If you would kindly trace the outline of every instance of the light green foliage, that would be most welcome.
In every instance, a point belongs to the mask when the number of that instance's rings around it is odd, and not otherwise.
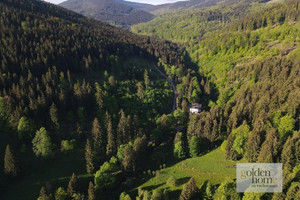
[[[21,139],[26,136],[27,136],[27,137],[32,135],[33,133],[33,129],[34,129],[32,121],[28,118],[24,116],[19,120],[18,128],[17,129],[18,131],[18,135],[20,139]]]
[[[124,150],[126,146],[126,144],[123,144],[119,146],[117,154],[117,157],[120,162],[122,162],[124,158]]]
[[[226,160],[223,152],[219,148],[201,156],[184,160],[176,164],[161,170],[158,176],[153,177],[140,186],[144,188],[149,187],[157,187],[162,189],[170,187],[170,190],[172,191],[180,189],[181,191],[183,184],[187,182],[178,182],[177,187],[171,187],[167,183],[169,178],[176,175],[176,179],[180,180],[184,180],[192,174],[198,184],[200,185],[205,182],[209,178],[210,182],[214,185],[218,185],[226,179],[234,179],[236,176],[236,172],[235,168],[230,167],[235,165],[236,163],[241,162],[248,162],[244,159],[237,161]]]
[[[233,147],[232,145],[232,150],[234,150],[240,157],[243,156],[245,151],[244,146],[247,138],[250,132],[250,129],[248,125],[244,124],[240,126],[232,131],[232,133],[234,138]]]
[[[163,198],[163,193],[161,189],[156,189],[152,191],[151,200],[162,200]]]
[[[206,187],[205,190],[204,200],[212,200],[213,198],[213,196],[212,185],[210,181],[207,181]]]
[[[130,196],[127,194],[124,198],[124,200],[132,200]]]
[[[280,124],[281,112],[279,111],[277,111],[273,113],[272,116],[272,123],[274,127],[278,128]]]
[[[236,192],[236,185],[233,181],[229,180],[222,182],[221,184],[218,188],[214,196],[214,199],[230,199],[239,200],[241,199],[239,195],[240,194]]]
[[[182,159],[186,156],[185,155],[184,149],[182,141],[178,141],[180,142],[175,143],[174,150],[174,157],[178,159]]]
[[[221,145],[221,149],[224,153],[226,150],[227,140],[224,140]]]
[[[170,176],[167,181],[166,184],[171,187],[177,187],[178,183],[178,181],[174,176]]]
[[[84,199],[84,194],[76,193],[75,192],[72,196],[72,200],[84,200],[85,198]]]
[[[245,194],[242,199],[243,200],[261,200],[263,195],[265,194],[263,193],[243,193]]]
[[[33,147],[33,151],[37,157],[38,156],[45,158],[53,156],[54,152],[53,151],[53,144],[52,146],[50,135],[49,137],[48,133],[44,127],[37,131],[35,136],[32,141]]]
[[[200,139],[198,137],[194,136],[193,136],[189,142],[189,147],[190,155],[191,157],[195,157],[199,156],[200,152]]]
[[[74,139],[70,140],[62,140],[61,143],[61,152],[66,153],[70,151],[74,150],[74,149],[76,146],[76,140]]]
[[[299,181],[297,182],[293,182],[289,188],[286,194],[286,200],[295,200],[299,198],[300,194],[300,183]]]
[[[110,160],[105,162],[96,173],[95,176],[94,180],[96,189],[103,188],[107,188],[112,187],[115,182],[117,179],[115,175],[112,175],[112,173],[117,171],[118,169],[117,162],[117,158],[113,157]]]
[[[67,197],[67,192],[63,189],[65,188],[60,187],[56,190],[55,195],[55,200],[66,200],[68,196]]]
[[[288,114],[280,118],[280,123],[278,127],[278,131],[281,137],[281,138],[285,138],[291,133],[294,128],[295,120],[291,115]]]
[[[261,10],[262,5],[250,4],[241,2],[241,3],[228,6],[226,8],[218,6],[214,6],[204,9],[198,9],[180,10],[158,16],[149,22],[136,25],[132,26],[131,28],[134,33],[153,36],[161,38],[178,42],[190,42],[205,36],[206,34],[218,29],[224,27],[227,23],[247,14],[252,10],[257,9],[259,5]]]
[[[127,194],[126,192],[122,192],[119,197],[119,200],[124,200],[124,199]]]

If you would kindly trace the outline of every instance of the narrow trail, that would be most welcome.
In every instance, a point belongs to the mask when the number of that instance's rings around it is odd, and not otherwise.
[[[153,65],[155,68],[160,74],[162,76],[171,84],[173,91],[174,98],[173,99],[172,114],[176,109],[176,101],[178,94],[175,86],[172,80],[167,77],[155,64]]]

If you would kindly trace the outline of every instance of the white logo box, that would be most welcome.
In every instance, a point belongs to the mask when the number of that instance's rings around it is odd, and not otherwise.
[[[257,193],[263,192],[264,193],[269,193],[282,192],[282,163],[238,163],[236,168],[237,192],[242,193],[246,192]]]

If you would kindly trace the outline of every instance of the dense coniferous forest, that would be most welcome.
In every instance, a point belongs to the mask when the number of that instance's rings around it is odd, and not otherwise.
[[[131,29],[148,36],[140,36],[39,0],[3,0],[0,4],[0,144],[0,181],[1,199],[156,199],[273,199],[295,199],[299,198],[300,112],[300,63],[299,30],[300,0],[290,0],[282,2],[254,1],[193,1],[173,5],[186,5],[186,9],[199,6],[207,8],[176,12],[158,17],[148,23],[135,26]],[[238,162],[283,163],[283,193],[236,193],[235,167]],[[201,104],[201,113],[192,114],[188,108],[195,103]],[[163,39],[183,42],[178,44]],[[172,109],[174,95],[176,108]]]

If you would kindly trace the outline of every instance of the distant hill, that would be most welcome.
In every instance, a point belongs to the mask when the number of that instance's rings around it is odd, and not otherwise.
[[[84,15],[113,24],[124,26],[128,26],[139,23],[150,21],[153,17],[153,15],[145,11],[138,9],[140,8],[144,8],[151,5],[123,1],[121,0],[68,0],[58,5]]]
[[[171,13],[167,13],[159,15],[152,20],[146,23],[143,23],[131,26],[131,31],[135,33],[162,38],[168,40],[179,42],[193,42],[201,38],[206,34],[216,30],[218,30],[230,23],[250,13],[256,12],[267,7],[272,4],[261,3],[263,1],[244,1],[242,0],[237,3],[232,3],[235,1],[221,1],[224,3],[213,6],[210,6],[203,8],[176,10]]]
[[[125,4],[134,8],[141,9],[145,9],[151,7],[153,7],[153,5],[144,3],[140,3],[127,1],[123,0],[115,0],[115,1],[120,3]]]
[[[189,1],[180,1],[175,3],[169,4],[164,4],[150,7],[143,9],[146,11],[156,15],[164,14],[176,10],[185,10],[190,9],[203,8],[216,5],[226,5],[238,3],[242,1],[243,0],[191,0]],[[248,0],[247,2],[258,1],[256,0]]]

